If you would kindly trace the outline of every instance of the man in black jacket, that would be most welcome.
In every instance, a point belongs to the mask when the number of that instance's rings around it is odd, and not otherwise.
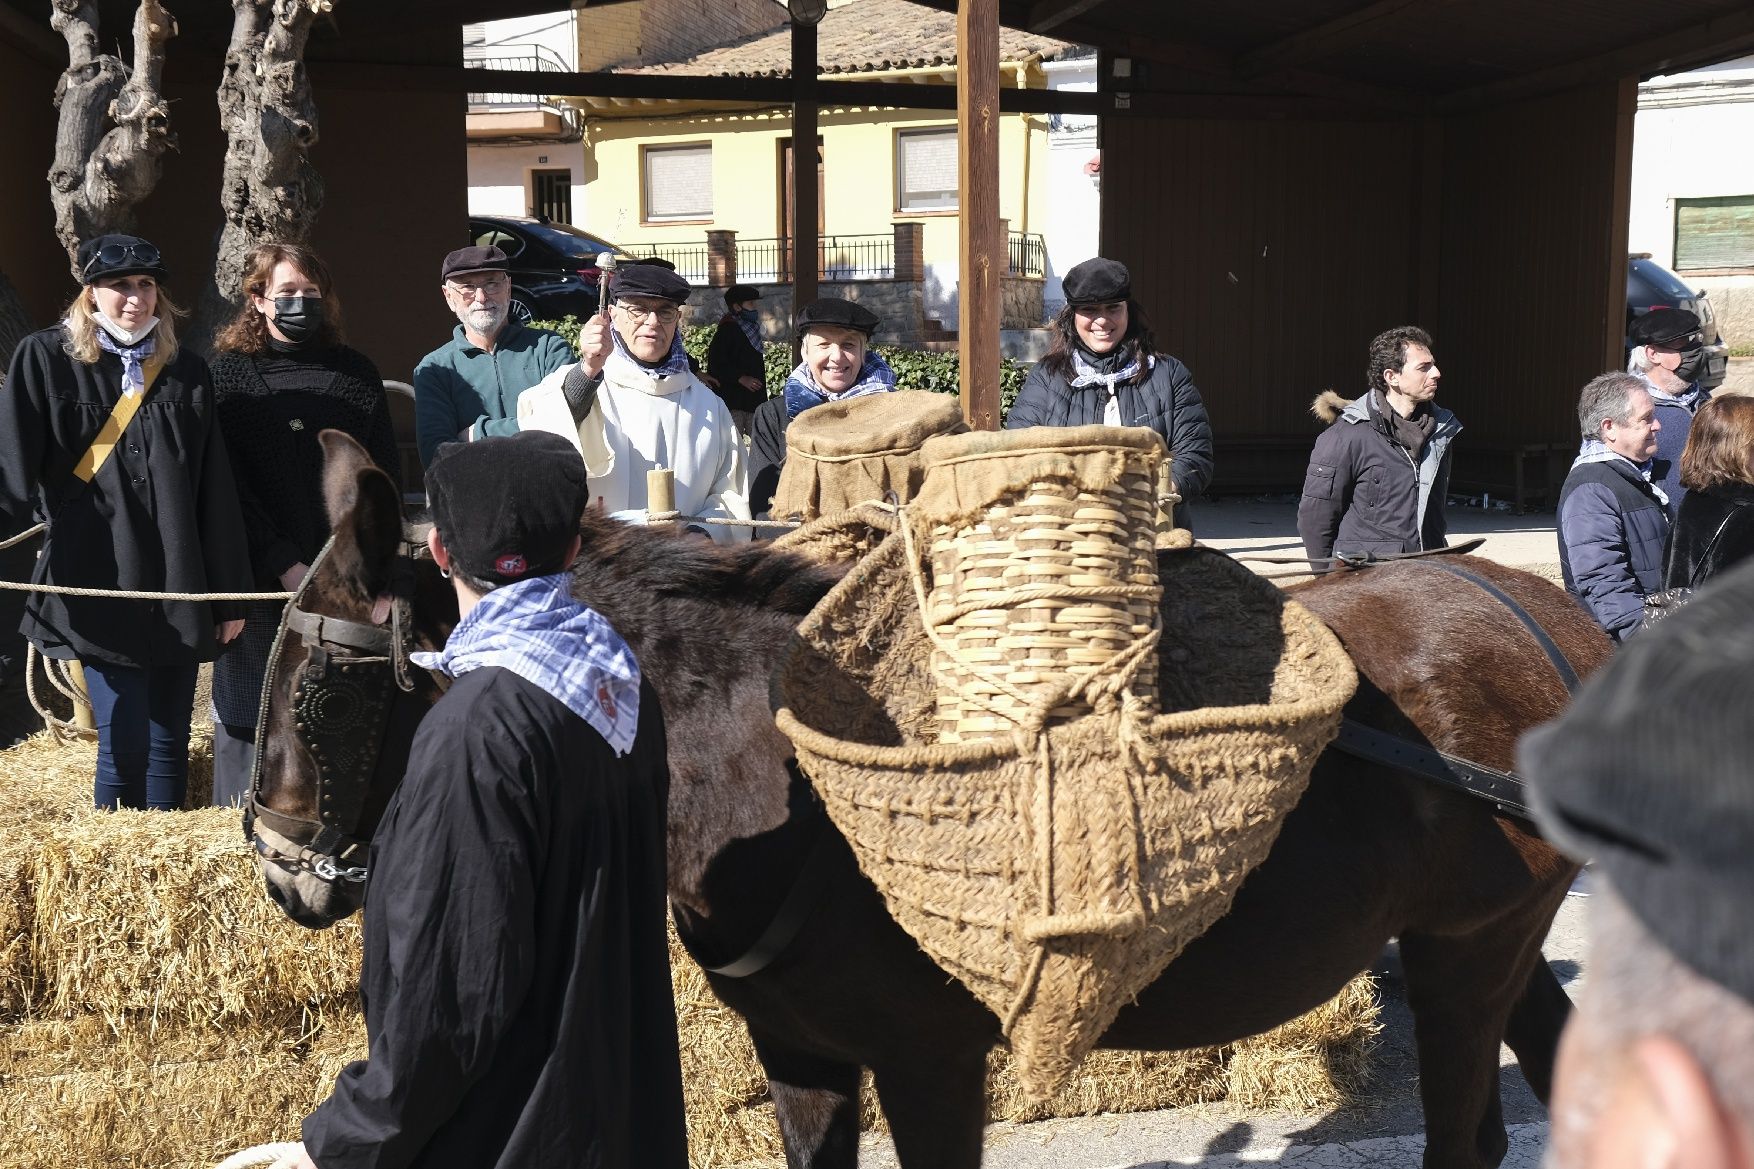
[[[714,379],[717,391],[726,404],[740,433],[748,436],[753,412],[767,400],[762,333],[758,307],[760,292],[752,286],[737,284],[728,288],[725,295],[726,313],[717,326],[706,356],[707,373]]]
[[[1366,394],[1350,402],[1329,390],[1314,401],[1311,411],[1329,424],[1313,447],[1298,513],[1298,530],[1310,558],[1319,560],[1338,555],[1386,555],[1420,551],[1447,546],[1447,523],[1444,510],[1451,465],[1450,443],[1463,429],[1453,413],[1434,404],[1441,375],[1432,352],[1432,340],[1424,330],[1407,325],[1376,336],[1369,349]]]
[[[421,725],[406,775],[375,834],[365,912],[365,961],[361,990],[369,1040],[368,1058],[344,1068],[331,1097],[304,1122],[304,1149],[281,1166],[324,1169],[599,1167],[603,1169],[687,1169],[677,1038],[665,933],[665,815],[668,774],[659,704],[625,643],[599,614],[571,598],[568,570],[580,549],[578,523],[587,501],[585,469],[569,442],[548,433],[526,432],[442,448],[428,472],[435,561],[455,585],[462,616],[442,652],[414,658],[456,680]]]

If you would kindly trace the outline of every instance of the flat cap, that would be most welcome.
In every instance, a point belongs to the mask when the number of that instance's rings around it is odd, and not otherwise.
[[[727,304],[739,303],[761,299],[759,289],[746,284],[735,284],[726,289],[724,298]]]
[[[1701,319],[1692,311],[1667,307],[1660,307],[1651,309],[1634,321],[1629,331],[1629,341],[1632,346],[1655,345],[1680,349],[1692,348],[1704,343]]]
[[[504,252],[496,246],[469,246],[447,253],[441,268],[441,280],[449,280],[455,276],[473,273],[495,271],[508,272],[508,259]]]
[[[688,282],[679,275],[668,261],[654,258],[621,264],[616,267],[610,290],[612,296],[635,296],[667,300],[679,305],[687,301],[692,290]]]
[[[869,337],[881,323],[876,313],[853,301],[836,297],[824,297],[805,306],[798,316],[795,327],[796,335],[801,336],[815,326],[827,326],[857,330]]]
[[[158,249],[147,240],[131,234],[107,233],[80,242],[76,256],[83,283],[89,285],[98,280],[133,275],[150,275],[161,282],[168,279],[168,271],[164,266]]]
[[[1536,820],[1546,837],[1577,859],[1590,859],[1649,931],[1684,964],[1754,1004],[1754,791],[1747,760],[1754,751],[1754,722],[1748,715],[1754,687],[1754,563],[1746,563],[1705,586],[1692,603],[1630,641],[1578,694],[1562,718],[1524,737],[1518,768],[1528,779]]]
[[[441,445],[427,471],[426,484],[432,518],[453,561],[470,577],[499,585],[563,570],[569,543],[580,531],[580,519],[589,500],[585,465],[578,451],[561,436],[541,431],[522,431],[516,434]]]
[[[1128,300],[1131,294],[1129,269],[1120,262],[1098,257],[1077,264],[1064,275],[1062,283],[1066,303],[1073,306],[1111,303]]]

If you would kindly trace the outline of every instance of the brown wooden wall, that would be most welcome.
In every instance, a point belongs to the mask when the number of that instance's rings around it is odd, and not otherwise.
[[[1363,389],[1367,342],[1383,329],[1414,322],[1432,331],[1444,380],[1439,399],[1461,417],[1467,431],[1458,447],[1458,476],[1488,482],[1509,478],[1494,448],[1571,439],[1577,391],[1617,353],[1622,330],[1631,87],[1617,84],[1580,90],[1487,113],[1439,120],[1226,120],[1116,115],[1103,120],[1103,251],[1133,268],[1135,294],[1155,326],[1159,346],[1190,365],[1212,418],[1218,449],[1217,490],[1297,489],[1318,425],[1306,411],[1312,396],[1329,387],[1353,397]]]

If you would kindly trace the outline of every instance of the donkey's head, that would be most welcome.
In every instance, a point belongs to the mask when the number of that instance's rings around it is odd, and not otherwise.
[[[417,722],[442,692],[431,674],[408,663],[411,650],[439,648],[458,617],[455,595],[427,554],[424,529],[404,524],[400,499],[392,481],[353,440],[332,429],[319,436],[326,455],[325,496],[333,534],[288,608],[270,658],[258,731],[257,766],[245,823],[271,898],[299,924],[321,929],[353,913],[362,904],[369,840],[405,768]]]

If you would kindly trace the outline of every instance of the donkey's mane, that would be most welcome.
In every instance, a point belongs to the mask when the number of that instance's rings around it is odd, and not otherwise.
[[[845,573],[846,566],[822,565],[762,544],[723,545],[676,529],[629,525],[591,510],[582,520],[583,550],[575,570],[575,580],[588,593],[612,596],[631,589],[648,596],[685,598],[703,603],[756,608],[803,617]]]

